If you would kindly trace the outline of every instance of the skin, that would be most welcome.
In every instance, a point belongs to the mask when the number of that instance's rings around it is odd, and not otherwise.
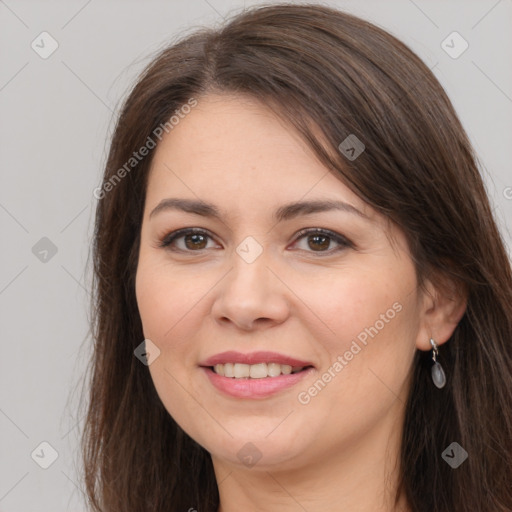
[[[430,336],[440,345],[447,341],[464,312],[465,301],[446,297],[427,280],[425,293],[418,288],[416,273],[403,233],[369,207],[317,160],[293,129],[262,104],[243,96],[213,94],[199,99],[198,105],[158,144],[149,176],[135,289],[144,333],[161,351],[149,369],[161,401],[178,424],[211,454],[221,498],[220,511],[385,511],[410,509],[402,498],[397,509],[393,505],[401,431],[414,351],[430,349]],[[198,364],[214,354],[229,350],[244,352],[271,350],[314,363],[315,370],[298,384],[271,397],[257,400],[227,397],[213,387]],[[375,324],[395,303],[402,307],[360,350],[306,405],[297,400],[347,351],[360,332]],[[351,204],[367,217],[337,210],[315,213],[276,223],[271,213],[286,202],[330,198]],[[224,213],[220,220],[171,209],[149,216],[163,198],[201,199],[213,203]],[[209,231],[197,249],[190,237],[175,240],[176,251],[158,246],[170,232],[191,226]],[[325,228],[346,237],[353,246],[342,246],[331,238],[315,242],[314,236],[296,237],[302,228]],[[249,264],[235,250],[250,235],[261,245],[262,253]],[[236,454],[250,441],[262,457],[250,468]]]

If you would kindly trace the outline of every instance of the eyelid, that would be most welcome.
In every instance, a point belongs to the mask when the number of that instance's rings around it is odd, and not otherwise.
[[[191,227],[192,228],[182,228],[172,232],[168,233],[161,239],[159,243],[159,247],[163,248],[167,248],[170,244],[180,237],[185,236],[189,234],[201,234],[206,235],[213,240],[216,238],[207,229]],[[197,251],[185,251],[188,252],[200,252],[201,250]]]
[[[355,244],[343,235],[334,231],[324,228],[318,228],[315,227],[311,228],[306,228],[302,229],[295,234],[293,244],[297,243],[300,240],[308,235],[313,235],[317,234],[322,235],[326,235],[339,245],[337,247],[324,251],[304,251],[316,255],[319,257],[327,257],[348,248],[355,249]]]
[[[355,244],[343,235],[325,228],[312,227],[314,228],[303,228],[294,234],[292,244],[296,243],[301,239],[308,235],[312,235],[316,234],[328,236],[340,246],[326,251],[304,251],[323,256],[327,256],[346,248],[355,248]],[[193,227],[189,228],[182,228],[167,234],[159,241],[158,247],[171,250],[178,252],[194,253],[195,252],[200,253],[207,249],[200,249],[195,251],[191,250],[170,249],[171,243],[180,238],[189,234],[201,234],[206,236],[215,241],[215,236],[209,230],[202,228]]]

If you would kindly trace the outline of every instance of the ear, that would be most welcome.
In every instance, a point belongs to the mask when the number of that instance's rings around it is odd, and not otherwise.
[[[431,349],[430,338],[434,339],[439,346],[449,340],[455,329],[465,313],[467,305],[467,292],[465,288],[462,284],[457,284],[451,279],[437,275],[436,285],[430,279],[425,280],[420,303],[420,321],[416,343],[416,347],[420,350],[426,351]]]

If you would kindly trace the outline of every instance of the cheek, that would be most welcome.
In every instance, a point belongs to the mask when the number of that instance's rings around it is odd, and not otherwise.
[[[311,301],[310,306],[335,333],[330,332],[317,338],[325,351],[322,367],[315,380],[298,390],[298,405],[305,428],[314,431],[320,423],[325,426],[322,431],[324,446],[336,446],[340,443],[351,443],[373,426],[391,417],[389,413],[406,401],[407,381],[415,350],[414,340],[417,312],[410,295],[398,282],[389,281],[385,283],[374,279],[366,279],[362,277],[358,279],[344,279],[332,284],[331,291],[328,296],[310,295]],[[345,434],[340,438],[340,431]]]
[[[324,334],[317,333],[317,340],[321,345],[324,352],[320,374],[329,382],[325,387],[336,393],[343,391],[343,401],[352,401],[348,395],[352,395],[356,401],[363,398],[362,393],[369,393],[378,401],[386,397],[393,399],[394,395],[387,389],[400,390],[408,374],[415,350],[415,341],[418,328],[418,311],[415,299],[415,276],[413,268],[402,267],[399,276],[396,269],[381,269],[380,273],[368,271],[364,272],[351,271],[351,276],[343,275],[330,281],[328,288],[321,286],[310,288],[306,303],[320,320],[318,324]],[[329,394],[325,393],[325,400],[339,399]]]
[[[157,261],[152,261],[141,257],[136,278],[136,295],[145,338],[149,339],[156,344],[160,351],[159,357],[152,362],[148,368],[157,393],[166,410],[180,426],[184,430],[196,440],[200,440],[202,433],[195,418],[201,418],[200,425],[208,421],[203,407],[193,398],[196,394],[194,387],[194,374],[197,358],[189,343],[191,330],[198,325],[197,318],[201,304],[198,299],[206,293],[196,278],[188,279],[179,278],[175,272],[171,272],[168,266]]]
[[[302,295],[310,308],[316,315],[323,327],[322,331],[326,333],[324,340],[330,352],[338,352],[346,347],[348,349],[352,340],[357,339],[364,345],[365,341],[372,338],[371,334],[376,335],[375,330],[381,333],[393,331],[402,324],[404,319],[408,318],[412,315],[404,314],[404,310],[413,313],[404,303],[407,293],[403,285],[409,280],[388,278],[384,280],[380,276],[367,272],[350,271],[350,275],[342,274],[338,277],[331,278],[328,283],[305,283],[304,290],[297,295]]]
[[[159,342],[164,345],[169,345],[169,340],[178,343],[176,336],[182,329],[183,319],[194,315],[200,304],[200,299],[209,289],[208,283],[203,279],[188,274],[181,278],[179,269],[155,260],[141,258],[136,277],[136,296],[145,336]]]

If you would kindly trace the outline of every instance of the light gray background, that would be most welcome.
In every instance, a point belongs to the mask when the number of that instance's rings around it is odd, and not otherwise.
[[[233,0],[141,1],[86,0],[61,2],[0,0],[0,152],[1,158],[0,219],[2,238],[0,277],[0,302],[2,355],[0,362],[0,512],[83,511],[85,507],[78,474],[78,439],[82,418],[78,408],[79,389],[90,347],[87,310],[90,272],[86,271],[95,201],[92,192],[99,182],[113,125],[112,117],[130,84],[158,47],[192,27],[219,22],[231,11],[259,3]],[[512,0],[446,1],[408,0],[384,1],[338,1],[323,2],[362,16],[395,34],[423,58],[448,92],[478,154],[495,211],[510,252],[512,217],[511,135],[512,131]],[[42,469],[30,456],[43,440],[51,444],[60,455],[48,469]],[[468,50],[454,60],[441,47],[441,42],[455,30],[470,44]],[[60,44],[56,52],[44,60],[31,47],[31,43],[45,30]],[[42,237],[50,238],[58,252],[44,263],[31,250]],[[48,449],[38,448],[39,460],[49,456]]]

